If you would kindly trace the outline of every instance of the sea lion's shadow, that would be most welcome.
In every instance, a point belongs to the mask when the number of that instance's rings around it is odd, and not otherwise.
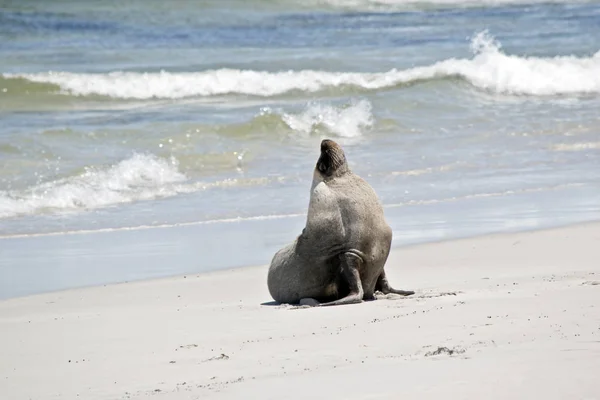
[[[262,306],[274,307],[280,309],[285,309],[292,310],[301,309],[314,308],[308,305],[293,304],[285,303],[281,303],[274,301],[270,301],[268,302],[264,302],[259,304]]]
[[[413,295],[406,296],[391,293],[387,295],[377,291],[373,299],[365,300],[365,302],[392,300],[392,301],[409,300],[420,300],[439,297],[452,296],[456,296],[464,293],[461,291],[426,291],[422,292],[418,292]],[[301,308],[312,308],[312,306],[295,304],[281,303],[274,301],[260,303],[261,306],[268,306],[282,308],[298,309]]]
[[[263,306],[279,306],[283,304],[275,301],[270,301],[268,302],[264,302],[259,305]]]
[[[373,298],[364,300],[364,302],[371,302],[379,300],[396,300],[412,298],[418,298],[421,296],[406,296],[395,294],[389,294],[385,295],[379,292],[377,292]],[[305,305],[284,303],[280,303],[276,301],[270,301],[266,302],[260,303],[261,306],[265,306],[283,308],[289,308],[293,309],[300,308],[313,308],[309,305]]]

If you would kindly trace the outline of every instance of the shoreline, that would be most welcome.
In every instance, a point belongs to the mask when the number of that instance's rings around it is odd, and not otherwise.
[[[331,398],[395,398],[399,393],[437,399],[442,394],[463,398],[595,398],[600,388],[596,375],[600,364],[600,223],[589,223],[566,227],[515,234],[501,234],[393,249],[385,269],[393,286],[418,292],[413,297],[380,296],[378,300],[355,305],[306,309],[283,305],[273,305],[266,286],[267,266],[249,267],[169,278],[74,289],[0,301],[0,392],[12,399],[148,399],[234,398],[249,397],[301,399],[321,395]]]
[[[383,203],[386,216],[390,225],[405,227],[394,232],[401,233],[407,231],[406,226],[418,224],[419,220],[425,225],[436,221],[430,219],[432,214],[441,214],[450,219],[452,214],[459,216],[446,229],[452,230],[452,227],[460,225],[461,218],[469,219],[469,214],[464,214],[461,210],[470,206],[478,213],[478,222],[487,226],[496,226],[492,230],[498,230],[497,215],[490,210],[497,210],[496,203],[509,209],[509,220],[514,232],[532,228],[537,229],[600,220],[600,210],[596,205],[595,199],[600,199],[594,186],[577,183],[571,183],[562,185],[466,195],[462,197],[422,200],[413,200],[402,203]],[[71,221],[60,230],[24,231],[18,230],[14,233],[0,232],[0,241],[54,237],[141,231],[157,229],[174,229],[188,227],[197,227],[243,223],[258,223],[268,221],[277,221],[306,218],[306,212],[291,212],[287,213],[216,218],[203,220],[143,223],[131,225],[106,225],[106,221],[91,229],[87,223],[79,227]],[[579,195],[588,198],[587,202],[574,204],[549,205],[543,196],[549,192],[559,193],[559,197],[553,201],[563,201],[567,198]],[[527,213],[532,211],[523,206],[523,202],[535,203],[537,211],[543,211],[542,215],[532,219]],[[487,235],[490,231],[477,231],[466,234],[470,236]],[[567,188],[583,191],[579,193],[560,193]],[[43,220],[37,221],[43,225],[51,215],[40,215]],[[413,213],[418,214],[418,218],[405,215]],[[415,238],[409,235],[409,243],[413,243]],[[143,203],[132,203],[127,206],[141,205]],[[582,208],[586,209],[584,215],[576,215],[581,213]],[[10,222],[20,218],[4,220]],[[459,226],[458,231],[465,228]],[[444,212],[451,209],[452,213]],[[118,219],[118,214],[112,217]],[[22,216],[26,219],[31,216]]]
[[[63,287],[51,289],[42,288],[38,290],[14,295],[4,295],[0,289],[0,302],[12,299],[97,287],[104,287],[108,285],[126,284],[138,282],[150,282],[158,280],[178,278],[187,275],[196,275],[250,268],[256,268],[261,265],[267,268],[272,256],[279,247],[273,246],[271,253],[265,251],[262,258],[255,257],[254,262],[246,265],[237,263],[233,265],[221,264],[217,266],[210,266],[202,268],[193,267],[183,271],[170,272],[163,272],[156,274],[143,272],[138,275],[133,274],[130,279],[108,279],[103,282],[96,282],[92,281],[85,284],[76,283]],[[458,236],[451,237],[447,239],[432,239],[420,242],[403,244],[399,243],[399,238],[395,237],[392,243],[392,254],[402,249],[410,249],[424,246],[490,237],[545,231],[598,224],[600,221],[592,221],[558,224],[549,227],[545,226],[534,228],[523,227],[505,231],[498,231],[481,234]],[[134,228],[92,231],[73,234],[67,233],[14,238],[17,241],[37,240],[49,238],[54,239],[65,237],[82,238],[88,238],[97,234],[109,238],[111,234],[130,234],[142,232],[148,232],[151,236],[151,241],[156,246],[156,235],[151,235],[166,229],[172,230],[176,233],[173,242],[180,238],[182,229],[192,229],[211,224],[197,223],[163,226],[147,226],[139,230]],[[7,283],[10,279],[13,271],[8,266],[4,270],[0,267],[0,275]],[[100,251],[103,245],[97,245],[96,241],[90,240],[92,249],[96,251],[97,256],[103,257]],[[124,260],[119,264],[124,267],[133,254],[122,254]],[[291,235],[295,227],[292,223],[286,232]],[[136,258],[147,258],[145,254],[135,254]],[[13,239],[13,238],[0,238],[0,242]],[[190,249],[194,246],[187,243],[184,247]],[[272,219],[261,219],[260,222],[268,222]],[[52,274],[52,270],[45,270],[45,274]],[[85,258],[89,259],[92,255],[84,254]],[[178,256],[189,261],[183,254]],[[57,255],[53,254],[49,259],[53,259]],[[77,263],[77,257],[74,258],[73,263]],[[23,282],[23,278],[14,280]],[[73,266],[69,264],[70,269],[73,270]],[[232,220],[228,224],[236,222]]]

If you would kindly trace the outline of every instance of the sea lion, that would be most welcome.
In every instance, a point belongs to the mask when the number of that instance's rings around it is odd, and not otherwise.
[[[375,192],[367,182],[351,172],[343,150],[336,142],[326,139],[321,142],[321,153],[314,170],[306,226],[294,242],[275,253],[269,268],[267,282],[270,293],[274,300],[280,303],[327,306],[357,303],[373,299],[375,290],[385,293],[394,293],[407,296],[413,294],[413,291],[396,290],[391,287],[385,275],[384,266],[389,254],[393,232],[385,220],[383,210]]]

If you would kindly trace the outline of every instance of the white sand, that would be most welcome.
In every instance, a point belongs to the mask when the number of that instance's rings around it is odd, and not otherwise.
[[[494,236],[406,248],[394,251],[386,267],[391,283],[398,288],[418,290],[412,298],[383,299],[352,306],[305,309],[260,304],[271,300],[266,287],[266,267],[250,268],[162,280],[97,287],[0,301],[0,399],[117,399],[126,398],[187,399],[191,398],[282,399],[343,399],[456,398],[600,399],[600,224],[589,224],[546,231]],[[430,354],[443,346],[455,353]]]

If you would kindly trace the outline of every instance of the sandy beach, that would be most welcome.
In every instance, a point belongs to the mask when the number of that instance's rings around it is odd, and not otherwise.
[[[391,281],[398,288],[417,290],[417,295],[407,298],[391,296],[356,305],[325,308],[301,308],[272,304],[265,284],[267,266],[238,269],[164,279],[71,290],[0,301],[0,391],[2,399],[129,399],[264,398],[393,399],[408,396],[423,398],[493,398],[600,399],[600,224],[593,223],[549,230],[489,236],[394,249],[386,268]]]

